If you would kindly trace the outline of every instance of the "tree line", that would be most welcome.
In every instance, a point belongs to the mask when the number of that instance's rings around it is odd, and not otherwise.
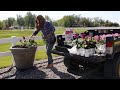
[[[58,20],[52,20],[47,14],[45,17],[46,20],[52,22],[54,26],[69,27],[94,27],[105,26],[110,27],[114,26],[117,27],[120,25],[116,22],[112,22],[108,20],[104,20],[99,17],[91,18],[83,17],[80,15],[70,15],[62,16],[64,17]],[[17,15],[17,19],[13,18],[14,17],[9,17],[8,19],[1,21],[0,22],[0,30],[4,29],[8,29],[13,26],[15,27],[13,28],[23,27],[27,29],[31,29],[35,28],[35,21],[36,15],[31,13],[32,12],[27,12],[25,16],[23,18],[21,15]]]
[[[112,22],[108,20],[104,20],[99,17],[91,18],[83,17],[80,15],[68,15],[66,16],[65,16],[61,19],[53,22],[54,25],[56,26],[71,27],[98,27],[102,26],[109,27],[114,27],[112,26],[117,27],[120,25],[116,22]]]

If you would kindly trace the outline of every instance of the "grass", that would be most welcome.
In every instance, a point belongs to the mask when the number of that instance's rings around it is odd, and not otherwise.
[[[10,38],[11,36],[15,36],[19,37],[26,36],[26,37],[30,36],[33,32],[33,30],[27,30],[23,31],[19,30],[0,30],[0,38]],[[40,33],[37,35],[40,36]]]
[[[11,38],[11,36],[12,36],[23,37],[21,36],[29,37],[33,32],[33,30],[23,30],[25,31],[17,30],[0,30],[0,38]],[[56,28],[55,34],[63,34],[65,32],[65,28]],[[76,31],[80,33],[81,32],[85,31],[86,30],[81,30],[78,28],[73,30]],[[41,36],[41,32],[39,33],[38,34],[37,36]]]
[[[19,30],[0,30],[0,38],[10,38],[12,36],[23,37],[21,36],[29,37],[33,32],[33,30],[27,30],[23,31]],[[12,65],[12,56],[8,56],[4,57],[0,57],[0,68],[1,68]],[[36,52],[35,59],[36,60],[48,59],[47,58],[46,51],[44,50],[39,50]],[[2,52],[11,51],[9,49],[11,45],[11,43],[7,43],[3,44],[0,44],[0,52]],[[55,34],[63,34],[65,30],[65,28],[56,28]],[[36,40],[36,42],[37,42],[39,46],[42,46],[46,44],[42,41],[44,40]],[[86,30],[74,29],[74,31],[76,31],[80,33],[81,32],[85,31]],[[41,32],[40,34],[39,32],[37,36],[41,36]],[[54,55],[53,53],[53,57],[57,56],[59,55]]]
[[[7,43],[3,44],[0,44],[0,52],[3,52],[10,51],[9,48],[11,47],[11,43]]]
[[[0,60],[0,68],[2,68],[12,65],[12,56],[7,56],[5,57],[1,57]]]

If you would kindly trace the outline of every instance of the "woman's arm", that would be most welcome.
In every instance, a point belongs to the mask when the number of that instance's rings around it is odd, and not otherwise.
[[[37,31],[36,29],[30,37],[35,36],[37,35],[40,30],[41,29],[37,29]]]

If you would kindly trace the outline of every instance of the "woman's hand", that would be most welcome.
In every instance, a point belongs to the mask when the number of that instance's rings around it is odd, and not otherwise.
[[[29,38],[29,40],[34,40],[35,36],[31,35]]]

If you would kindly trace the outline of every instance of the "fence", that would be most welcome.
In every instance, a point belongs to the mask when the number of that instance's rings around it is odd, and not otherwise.
[[[19,38],[15,36],[10,37],[12,38],[6,38],[0,39],[0,44],[11,43],[11,46],[17,45],[17,44],[20,40],[24,40],[21,38]],[[11,56],[13,54],[10,52],[0,52],[0,57]],[[37,49],[38,50],[44,49],[46,47],[44,46],[38,46]],[[39,36],[35,36],[34,40],[38,40],[43,39]],[[27,41],[29,38],[26,38]]]

